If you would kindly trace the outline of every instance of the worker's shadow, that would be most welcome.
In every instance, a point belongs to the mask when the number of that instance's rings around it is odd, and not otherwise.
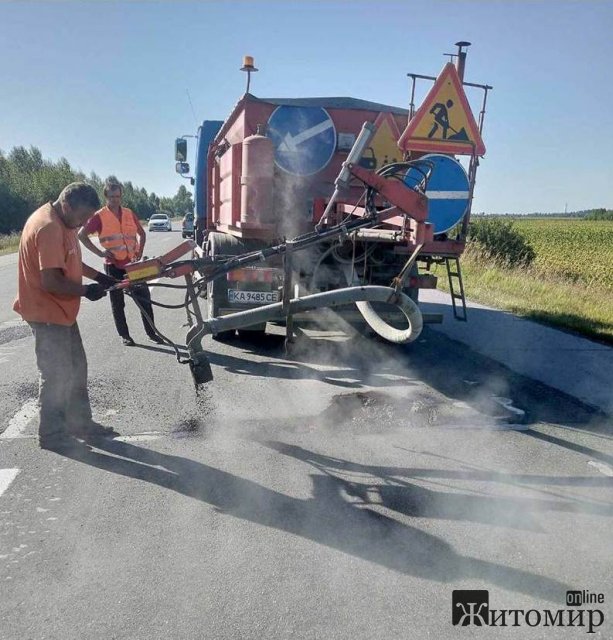
[[[97,441],[94,449],[84,444],[60,453],[78,461],[107,471],[154,484],[201,501],[222,513],[262,526],[275,528],[401,573],[444,583],[468,580],[494,584],[503,588],[559,603],[570,586],[538,574],[461,554],[437,536],[407,525],[364,506],[350,503],[343,495],[356,497],[357,489],[346,482],[319,470],[311,475],[314,495],[307,499],[294,498],[214,467],[185,458],[156,452],[128,443],[109,439]],[[285,454],[304,459],[312,458],[311,451],[291,449],[281,443],[269,444]]]
[[[266,441],[265,445],[281,454],[300,460],[336,480],[347,494],[355,498],[361,505],[380,505],[407,516],[476,522],[494,526],[538,532],[544,532],[539,515],[547,511],[586,514],[613,517],[613,504],[585,499],[573,492],[565,495],[558,492],[565,487],[611,487],[609,479],[590,476],[554,476],[497,472],[442,455],[406,450],[413,454],[419,453],[454,463],[455,469],[389,467],[357,463],[317,453],[301,447],[276,441]],[[448,487],[447,482],[463,482],[468,481],[520,487],[531,490],[532,497],[518,497],[503,495],[490,495],[486,492],[445,492],[438,489]],[[437,488],[431,489],[415,484],[414,479]]]

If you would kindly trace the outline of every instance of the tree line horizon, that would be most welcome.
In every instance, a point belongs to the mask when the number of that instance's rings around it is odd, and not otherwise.
[[[129,180],[122,180],[113,175],[103,179],[93,171],[88,176],[81,171],[73,169],[67,159],[63,157],[56,161],[45,159],[37,147],[32,146],[28,149],[18,145],[5,154],[0,149],[0,234],[19,233],[30,214],[45,203],[56,199],[63,188],[71,182],[82,181],[92,185],[98,193],[102,202],[104,202],[103,190],[105,181],[109,179],[121,182],[123,189],[122,204],[133,210],[141,220],[145,220],[157,213],[161,212],[182,216],[193,211],[194,205],[191,193],[182,184],[173,197],[158,196],[142,187],[135,185]]]

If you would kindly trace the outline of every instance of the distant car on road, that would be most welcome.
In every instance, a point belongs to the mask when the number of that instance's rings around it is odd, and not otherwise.
[[[182,238],[194,237],[194,213],[189,213],[184,216],[182,223]]]
[[[148,229],[151,233],[151,231],[172,231],[172,223],[168,215],[159,213],[152,215],[148,222]]]

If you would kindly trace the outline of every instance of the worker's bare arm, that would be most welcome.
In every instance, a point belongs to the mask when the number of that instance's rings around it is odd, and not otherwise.
[[[104,258],[112,258],[113,256],[112,252],[98,248],[91,240],[89,236],[84,227],[82,227],[78,234],[79,239],[83,245],[93,253],[98,256]]]
[[[138,242],[138,246],[137,246],[135,259],[138,260],[142,257],[145,245],[146,239],[146,234],[143,228],[139,225],[137,229]]]
[[[41,285],[43,289],[49,293],[59,295],[80,297],[85,295],[86,287],[73,281],[68,279],[61,268],[49,268],[41,270]]]
[[[88,265],[84,263],[82,263],[82,265],[83,275],[88,278],[92,280],[95,280],[100,274],[101,273]]]

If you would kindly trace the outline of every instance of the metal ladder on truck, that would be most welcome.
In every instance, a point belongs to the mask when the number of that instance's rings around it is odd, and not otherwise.
[[[445,263],[447,271],[450,292],[454,317],[457,321],[467,322],[467,312],[466,303],[460,265],[459,257],[445,257]],[[457,292],[459,288],[459,294]]]

